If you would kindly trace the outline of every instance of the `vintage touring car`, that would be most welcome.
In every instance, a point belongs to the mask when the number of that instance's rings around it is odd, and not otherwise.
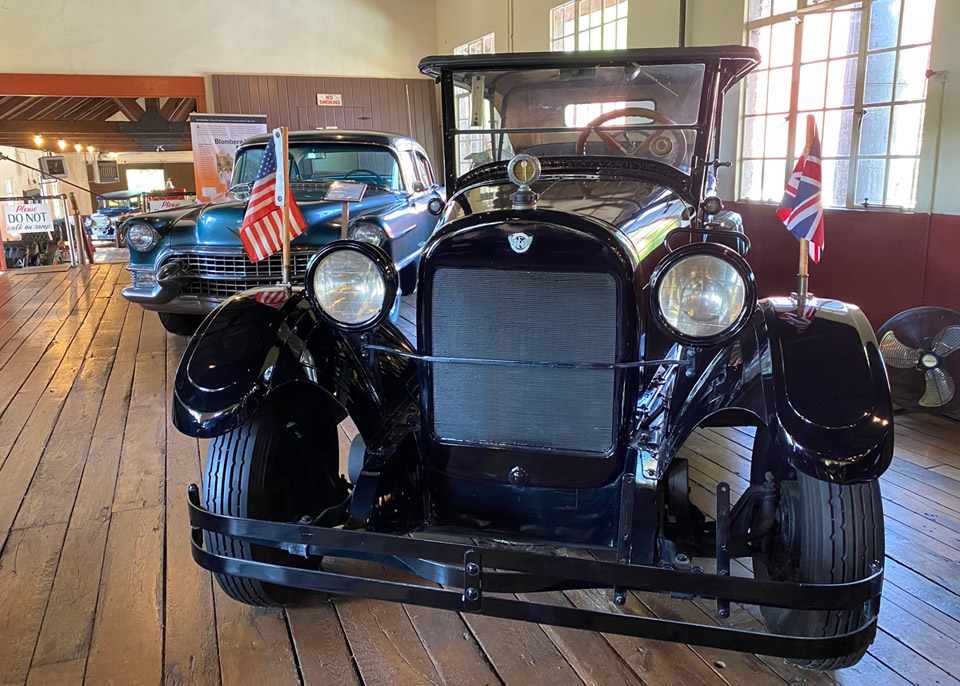
[[[832,669],[856,663],[875,635],[885,553],[878,477],[891,461],[893,432],[890,393],[872,329],[859,308],[833,300],[758,297],[741,224],[712,193],[722,95],[758,63],[757,51],[742,47],[709,48],[430,57],[420,66],[441,85],[446,183],[450,195],[440,227],[426,245],[420,264],[416,343],[385,319],[398,285],[392,261],[378,246],[355,241],[331,242],[311,260],[304,290],[263,289],[235,296],[205,321],[185,353],[176,380],[172,419],[183,433],[212,439],[202,488],[188,491],[194,558],[240,603],[288,603],[305,589],[787,657],[809,668]],[[696,427],[754,425],[751,484],[734,502],[726,482],[716,488],[716,509],[705,513],[689,499],[688,462],[676,454]],[[616,610],[635,589],[715,599],[718,616],[728,617],[731,602],[760,605],[769,633],[635,616]],[[375,560],[443,585],[418,586],[324,569],[323,556]],[[612,611],[595,611],[502,595],[577,588],[610,588]],[[337,425],[349,415],[360,432],[350,449],[346,477],[338,469]],[[752,558],[754,579],[730,574],[732,558]],[[559,545],[587,549],[588,558],[557,555]],[[265,292],[284,300],[280,307],[261,304]]]
[[[349,210],[349,237],[379,245],[389,254],[401,278],[401,289],[406,293],[415,289],[417,264],[422,246],[435,228],[443,197],[423,148],[413,139],[399,135],[368,131],[331,130],[290,132],[290,167],[292,191],[307,223],[307,230],[292,241],[292,279],[301,285],[309,259],[323,246],[341,237],[341,203],[324,200],[331,181],[344,180],[367,184],[363,198]],[[123,234],[130,248],[131,285],[122,292],[124,297],[158,313],[163,324],[171,333],[191,335],[207,313],[230,296],[248,289],[276,283],[281,278],[281,258],[279,253],[254,264],[244,254],[238,232],[246,207],[246,202],[269,136],[250,137],[237,151],[230,192],[211,204],[165,210],[135,217],[123,224]]]

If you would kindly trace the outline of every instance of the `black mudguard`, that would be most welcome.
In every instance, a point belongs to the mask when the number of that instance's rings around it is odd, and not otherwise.
[[[370,332],[353,334],[335,329],[320,318],[302,291],[295,291],[281,303],[269,304],[284,295],[283,289],[275,288],[243,292],[227,300],[206,318],[188,346],[177,373],[173,401],[173,422],[177,429],[190,436],[206,438],[218,436],[246,422],[268,396],[293,383],[305,390],[298,402],[318,402],[318,409],[332,412],[337,423],[349,414],[372,451],[394,447],[401,438],[397,436],[397,425],[409,432],[409,414],[416,416],[417,374],[416,363],[389,355],[365,356],[360,342],[363,336],[371,343],[414,352],[410,343],[396,327],[387,322]]]
[[[705,370],[686,384],[678,384],[676,421],[666,453],[668,459],[698,425],[755,423],[764,453],[759,455],[762,470],[782,462],[819,479],[836,483],[857,482],[878,477],[891,463],[893,447],[893,408],[885,370],[870,323],[857,307],[836,301],[814,300],[805,317],[797,316],[795,303],[787,298],[762,299],[754,316],[734,344],[700,352],[696,368]]]

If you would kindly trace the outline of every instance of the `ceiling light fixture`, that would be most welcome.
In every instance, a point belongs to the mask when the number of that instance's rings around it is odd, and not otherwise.
[[[80,152],[82,151],[83,147],[80,143],[78,143],[74,145],[74,147],[75,151],[79,153]]]
[[[65,150],[67,143],[64,139],[60,139],[56,142],[61,151]]]
[[[92,154],[94,151],[94,146],[90,145],[87,146],[87,151]]]
[[[34,143],[39,147],[43,144],[43,138],[40,134],[36,134],[33,138]]]

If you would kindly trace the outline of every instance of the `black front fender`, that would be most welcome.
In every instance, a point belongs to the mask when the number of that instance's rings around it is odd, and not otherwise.
[[[764,299],[739,337],[725,347],[702,350],[697,355],[697,372],[690,378],[679,378],[676,395],[678,408],[664,456],[669,459],[693,430],[702,425],[755,423],[765,452],[754,456],[762,461],[754,470],[760,474],[784,464],[822,480],[840,483],[861,481],[877,477],[890,465],[893,446],[893,409],[885,370],[870,323],[858,308],[836,301],[815,300],[806,318],[796,317],[796,305],[790,299]]]
[[[416,363],[391,355],[366,356],[362,348],[362,338],[382,346],[414,352],[412,345],[394,325],[386,323],[366,333],[349,333],[338,330],[321,319],[301,290],[277,304],[285,292],[277,287],[244,292],[224,302],[208,316],[191,341],[181,361],[175,383],[172,414],[175,427],[187,435],[208,438],[222,434],[246,422],[269,395],[289,384],[300,383],[313,387],[341,419],[348,413],[371,449],[392,439],[396,423],[409,423],[409,413],[416,410],[417,386]],[[301,402],[311,402],[311,394],[304,394]]]

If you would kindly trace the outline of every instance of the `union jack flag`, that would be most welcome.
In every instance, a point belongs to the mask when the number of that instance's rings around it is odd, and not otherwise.
[[[240,230],[240,238],[246,253],[252,262],[257,262],[268,257],[282,249],[282,216],[283,194],[283,168],[278,169],[277,161],[281,156],[277,151],[282,148],[280,129],[275,129],[271,140],[267,145],[254,182]],[[289,228],[291,240],[302,233],[306,228],[306,223],[288,188],[285,201],[289,204],[290,220]]]
[[[812,140],[808,153],[800,158],[787,184],[785,193],[777,211],[778,216],[788,229],[798,240],[808,239],[810,256],[814,262],[819,262],[824,246],[824,223],[821,193],[821,147],[818,132],[814,123]]]

